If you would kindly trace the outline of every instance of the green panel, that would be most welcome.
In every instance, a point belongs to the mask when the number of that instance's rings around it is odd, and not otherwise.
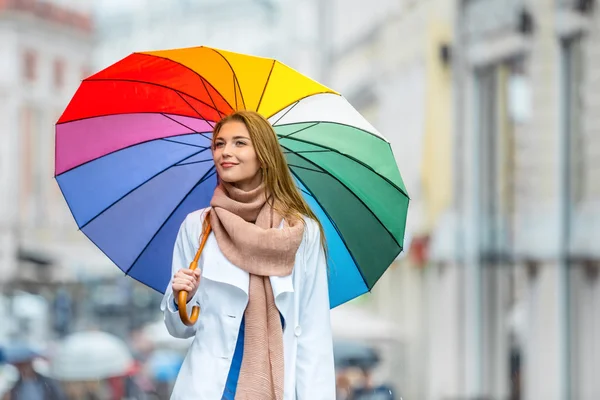
[[[356,196],[335,178],[328,174],[295,167],[294,165],[308,165],[302,158],[305,154],[300,155],[289,153],[287,158],[293,172],[312,193],[317,200],[334,222],[349,250],[360,269],[366,284],[370,290],[400,252],[401,248],[387,230]]]
[[[316,125],[312,123],[304,123],[276,126],[275,130],[280,137],[286,137],[290,140],[304,141],[328,148],[349,156],[367,165],[379,174],[386,178],[407,193],[405,186],[399,171],[389,143],[381,138],[354,127],[330,122],[321,122]]]
[[[400,245],[403,244],[408,204],[408,198],[399,190],[377,174],[364,166],[340,154],[333,152],[314,151],[320,147],[287,139],[280,139],[280,144],[287,149],[295,152],[301,157],[320,167],[336,178],[352,192],[368,208],[391,233]]]
[[[317,124],[314,122],[308,122],[306,123],[300,123],[287,125],[283,125],[275,127],[274,128],[278,136],[286,136],[292,134],[297,134],[297,132],[315,125]]]

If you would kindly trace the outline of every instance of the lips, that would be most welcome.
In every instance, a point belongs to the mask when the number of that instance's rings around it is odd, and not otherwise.
[[[238,164],[227,162],[223,162],[225,163],[220,163],[221,167],[225,168],[229,168],[234,166]]]

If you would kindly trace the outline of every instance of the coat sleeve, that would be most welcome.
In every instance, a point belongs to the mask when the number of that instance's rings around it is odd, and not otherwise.
[[[196,253],[198,246],[194,226],[189,214],[181,225],[177,235],[173,253],[172,261],[171,278],[180,268],[188,268]],[[181,321],[178,310],[175,304],[175,300],[171,285],[172,283],[170,280],[161,303],[161,310],[163,311],[165,324],[169,333],[174,337],[183,339],[195,336],[196,326],[188,327]],[[190,313],[193,305],[200,305],[199,299],[202,288],[201,283],[194,297],[188,300],[187,312]]]
[[[325,255],[320,240],[320,232],[315,222],[310,220],[307,224],[308,236],[305,251],[304,265],[299,310],[299,324],[295,328],[295,333],[298,338],[298,344],[296,370],[296,390],[297,400],[328,400],[335,399],[335,375],[329,301],[327,267]]]

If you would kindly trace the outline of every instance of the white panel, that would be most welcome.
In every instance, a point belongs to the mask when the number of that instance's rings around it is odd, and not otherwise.
[[[357,111],[352,106],[343,96],[332,94],[319,94],[305,98],[274,115],[268,120],[275,126],[294,123],[309,122],[331,122],[338,123],[355,127],[371,133],[382,138],[384,137]]]

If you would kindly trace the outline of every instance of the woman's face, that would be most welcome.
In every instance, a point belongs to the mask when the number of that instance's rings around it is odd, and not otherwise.
[[[260,164],[248,131],[244,123],[237,121],[231,121],[224,124],[221,128],[214,142],[213,155],[214,162],[219,178],[228,183],[232,184],[241,189],[247,191],[254,189],[261,183]]]

